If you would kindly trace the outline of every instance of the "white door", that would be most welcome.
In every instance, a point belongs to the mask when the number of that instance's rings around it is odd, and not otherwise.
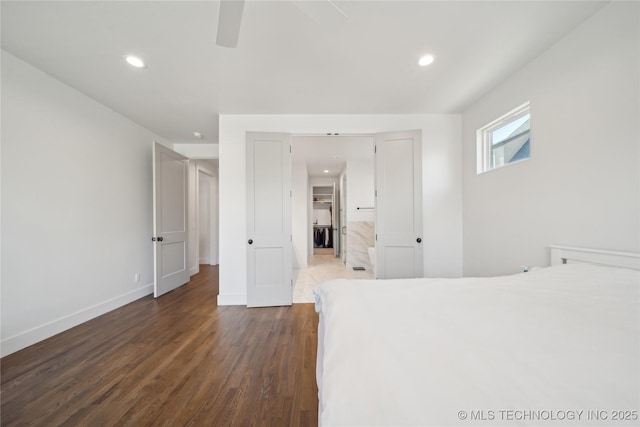
[[[247,266],[248,271],[247,288],[247,307],[256,307],[292,305],[292,256],[291,213],[291,151],[290,135],[277,133],[265,133],[247,132],[247,155]]]
[[[421,148],[421,130],[412,131],[394,132],[377,134],[375,140],[376,184],[376,271],[378,279],[423,277],[422,229]]]
[[[158,297],[184,284],[189,281],[187,239],[187,159],[181,155],[155,142],[153,152],[154,235],[154,297]]]

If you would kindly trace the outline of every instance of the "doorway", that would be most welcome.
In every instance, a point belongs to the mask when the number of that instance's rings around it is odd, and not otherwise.
[[[292,138],[293,206],[294,229],[292,229],[294,246],[293,302],[313,302],[312,289],[320,282],[337,278],[360,279],[374,279],[375,240],[374,135],[294,136]],[[306,228],[299,228],[295,223],[306,222]],[[301,182],[307,185],[295,185]]]
[[[211,175],[199,168],[198,174],[198,258],[199,264],[218,265],[218,251],[217,238],[218,234],[217,205],[217,176]]]
[[[294,238],[294,224],[301,209],[308,228],[312,225],[305,208],[311,203],[307,184],[301,195],[293,189],[301,182],[308,182],[314,162],[309,161],[305,163],[292,161],[292,135],[287,133],[247,131],[246,136],[246,160],[247,232],[246,238],[247,258],[247,307],[292,305],[293,265],[309,267],[308,254],[304,257],[304,248],[311,246],[308,232]],[[346,270],[349,271],[350,253],[356,245],[349,235],[349,212],[355,209],[356,215],[372,217],[375,231],[375,277],[383,279],[421,277],[423,269],[422,243],[422,158],[421,154],[422,138],[420,130],[379,133],[361,136],[373,144],[374,170],[375,183],[368,181],[375,188],[373,203],[347,203],[347,251]],[[329,156],[334,160],[340,160],[340,156],[324,150],[323,157]],[[349,198],[366,193],[348,189]],[[364,247],[362,262],[369,257],[369,247]],[[326,148],[326,145],[311,141],[313,146]],[[351,170],[348,164],[345,173],[350,174]],[[351,183],[355,180],[351,175],[347,182]],[[291,255],[302,252],[303,257]],[[327,174],[332,171],[326,168],[323,173]],[[300,237],[302,245],[297,243]]]
[[[218,218],[219,214],[218,191],[218,159],[190,159],[188,166],[188,202],[189,246],[189,272],[191,277],[199,272],[201,264],[212,265],[217,265],[219,256],[218,252],[219,236]]]
[[[338,256],[338,251],[340,246],[339,223],[337,196],[337,188],[334,182],[333,185],[329,185],[313,186],[311,194],[312,200],[312,224],[313,230],[311,238],[313,242],[313,255],[331,255]]]

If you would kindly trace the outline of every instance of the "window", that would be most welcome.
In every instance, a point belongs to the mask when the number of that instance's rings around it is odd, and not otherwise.
[[[478,158],[477,169],[478,174],[530,158],[530,118],[529,101],[501,117],[477,130],[477,154]]]

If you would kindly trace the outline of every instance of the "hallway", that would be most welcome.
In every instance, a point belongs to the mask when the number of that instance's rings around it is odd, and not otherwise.
[[[293,303],[314,303],[313,288],[320,283],[327,280],[342,278],[355,279],[375,279],[374,275],[372,271],[361,271],[347,270],[344,263],[332,254],[330,255],[313,255],[308,258],[308,267],[294,271]]]

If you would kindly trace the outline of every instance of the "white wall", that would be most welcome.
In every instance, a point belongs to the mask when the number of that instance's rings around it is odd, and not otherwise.
[[[2,52],[2,258],[1,319],[2,356],[11,353],[148,294],[152,291],[153,274],[152,217],[152,141],[163,142],[159,137],[7,53]],[[140,273],[141,280],[136,283],[133,276]]]
[[[375,210],[371,209],[367,210],[362,209],[358,211],[358,207],[375,207],[375,185],[374,164],[372,159],[371,161],[357,160],[353,160],[347,161],[346,171],[347,181],[347,187],[346,208],[346,218],[347,222],[358,221],[375,221]]]
[[[492,275],[518,272],[520,265],[548,265],[547,245],[556,244],[628,251],[640,251],[639,98],[639,4],[635,2],[613,2],[463,113],[464,233],[464,275]],[[476,176],[475,129],[528,100],[531,102],[531,160]]]
[[[215,159],[219,158],[219,148],[218,144],[194,143],[174,143],[173,146],[173,150],[177,152],[190,159]]]
[[[287,132],[294,134],[325,134],[330,131],[345,134],[367,134],[388,131],[421,129],[423,136],[423,221],[425,225],[424,244],[425,276],[457,276],[462,274],[462,209],[460,147],[460,117],[456,115],[220,115],[220,293],[218,297],[219,304],[246,304],[246,235],[246,170],[245,135],[246,131]]]
[[[199,273],[199,256],[198,213],[199,182],[198,175],[197,160],[189,160],[187,172],[188,176],[187,183],[187,204],[188,252],[188,261],[189,275],[192,276]]]
[[[341,225],[346,226],[346,234],[343,239],[347,250],[345,259],[347,270],[356,267],[362,267],[375,274],[374,266],[370,263],[369,248],[375,246],[375,190],[374,158],[366,160],[351,160],[346,163],[346,187],[347,191],[346,204],[346,223]],[[371,150],[373,153],[373,137],[371,143]]]
[[[308,246],[308,225],[309,221],[308,210],[308,175],[306,165],[304,161],[292,161],[292,228],[293,250],[293,257],[292,264],[294,269],[306,268],[308,264],[307,258]]]
[[[332,216],[331,212],[328,208],[326,209],[322,209],[314,208],[313,211],[312,218],[313,224],[322,225],[331,225],[332,220]]]
[[[210,252],[212,265],[219,265],[219,189],[219,179],[217,175],[211,178],[211,187],[212,191],[211,198],[211,223],[210,228],[212,232],[211,245]]]
[[[198,201],[199,209],[203,203],[208,204],[206,208],[209,214],[208,235],[206,239],[208,245],[207,256],[209,260],[204,262],[213,265],[218,265],[219,229],[219,219],[218,174],[218,160],[208,159],[198,159],[196,164],[198,172],[208,183],[207,196],[206,200]],[[203,257],[199,255],[201,260]]]
[[[210,264],[211,254],[210,255],[211,241],[211,237],[212,233],[210,228],[211,222],[211,196],[212,192],[211,185],[212,177],[199,171],[198,178],[198,252],[199,264]]]

